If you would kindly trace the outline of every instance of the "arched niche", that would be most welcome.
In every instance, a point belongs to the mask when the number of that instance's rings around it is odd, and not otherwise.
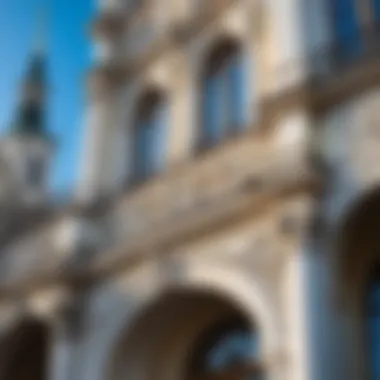
[[[234,301],[209,291],[196,290],[175,290],[164,293],[144,308],[120,335],[119,340],[116,345],[110,366],[110,379],[132,378],[142,380],[153,378],[158,379],[221,379],[227,376],[231,378],[241,378],[248,375],[255,376],[261,375],[264,371],[260,358],[261,352],[261,334],[257,326]]]
[[[337,229],[336,261],[337,271],[337,287],[344,307],[339,309],[346,322],[345,339],[348,340],[344,343],[348,348],[352,361],[356,362],[357,378],[368,379],[377,379],[380,375],[379,359],[380,345],[380,336],[378,332],[380,327],[380,204],[380,190],[375,186],[360,196],[348,206],[347,212],[343,215]]]
[[[337,233],[338,267],[340,275],[351,284],[362,283],[370,274],[372,268],[380,263],[380,246],[379,242],[380,220],[380,190],[377,186],[370,189],[360,196],[348,206],[347,210],[342,216],[337,229]]]

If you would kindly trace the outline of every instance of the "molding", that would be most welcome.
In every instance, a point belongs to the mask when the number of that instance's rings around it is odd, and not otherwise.
[[[380,85],[380,52],[375,43],[376,36],[374,28],[368,28],[362,31],[362,42],[370,47],[351,59],[339,60],[339,47],[335,41],[315,50],[305,58],[305,65],[309,72],[305,80],[291,87],[285,89],[273,95],[265,96],[261,101],[264,115],[273,116],[292,105],[304,107],[314,113],[319,114],[325,112],[330,108],[368,89]],[[147,49],[146,53],[132,61],[112,63],[100,69],[104,71],[105,93],[115,90],[143,72],[160,57],[168,52],[173,51],[187,43],[213,22],[230,6],[238,0],[224,0],[219,2],[201,17],[183,24],[170,26],[165,34],[152,44],[153,49]],[[291,62],[283,66],[284,76],[288,68],[291,73]]]
[[[379,86],[380,82],[380,54],[376,57],[371,57],[360,62],[355,63],[343,70],[334,71],[324,77],[317,79],[311,80],[310,89],[312,100],[312,109],[318,114],[326,112],[332,107],[375,87]]]
[[[146,259],[153,259],[155,254],[163,254],[173,252],[177,246],[224,228],[228,228],[232,224],[250,217],[260,217],[268,208],[290,196],[297,194],[312,194],[316,186],[316,182],[303,176],[297,181],[286,184],[274,184],[272,189],[263,194],[252,193],[245,189],[233,196],[229,202],[224,201],[218,206],[213,207],[214,212],[210,212],[207,208],[195,209],[192,215],[188,215],[179,222],[177,217],[158,228],[148,236],[137,236],[114,250],[102,252],[87,266],[76,269],[54,271],[50,274],[46,273],[42,276],[29,276],[29,278],[0,289],[0,298],[7,298],[22,294],[28,293],[36,289],[59,283],[69,286],[86,286],[98,280],[137,265]]]

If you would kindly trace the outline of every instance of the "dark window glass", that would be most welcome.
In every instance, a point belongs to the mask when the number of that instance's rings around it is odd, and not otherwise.
[[[189,378],[206,378],[233,372],[238,371],[246,378],[259,380],[263,379],[261,372],[257,366],[257,370],[252,370],[253,366],[249,367],[254,362],[258,362],[259,354],[259,340],[257,335],[247,326],[245,322],[239,319],[232,319],[213,326],[205,331],[195,345],[193,353],[191,357],[189,372]]]
[[[230,42],[219,46],[212,53],[206,66],[202,84],[202,102],[201,106],[202,112],[200,146],[205,147],[214,145],[224,138],[240,130],[246,123],[246,79],[243,55],[236,45]]]
[[[229,64],[228,71],[228,90],[227,94],[229,98],[227,100],[227,104],[229,104],[229,111],[230,125],[234,128],[239,129],[245,124],[246,108],[245,110],[246,104],[245,105],[246,95],[246,80],[244,66],[244,60],[242,54],[237,54],[232,56]]]
[[[133,175],[135,181],[141,181],[158,172],[163,169],[165,154],[165,132],[168,119],[166,102],[157,94],[148,94],[143,99],[139,107],[134,130],[133,149],[134,153],[133,158],[134,171]]]
[[[203,139],[207,145],[211,145],[217,142],[221,139],[223,132],[223,82],[220,73],[216,72],[209,75],[206,79],[203,90],[203,104],[204,120]]]

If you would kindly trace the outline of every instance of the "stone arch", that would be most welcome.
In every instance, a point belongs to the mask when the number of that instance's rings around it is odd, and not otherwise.
[[[136,123],[136,119],[141,116],[147,112],[147,108],[154,106],[156,102],[157,103],[166,98],[166,94],[162,89],[154,87],[148,87],[142,90],[140,94],[136,101],[135,105],[134,114],[134,124]]]
[[[147,96],[147,94],[154,93],[160,94],[163,97],[169,101],[172,95],[172,90],[169,82],[165,79],[160,79],[159,76],[151,73],[145,73],[144,71],[144,75],[141,75],[135,78],[131,81],[129,86],[123,97],[123,102],[125,106],[124,125],[125,126],[132,128],[136,112],[136,108],[143,98]]]
[[[336,233],[336,245],[338,253],[337,260],[338,269],[343,279],[348,280],[349,278],[351,285],[357,281],[362,281],[367,275],[372,266],[380,262],[380,255],[378,241],[378,233],[376,228],[380,228],[380,188],[377,186],[373,186],[362,192],[351,200],[346,206],[346,211],[342,213],[337,224]]]
[[[233,41],[240,46],[246,57],[252,64],[253,56],[255,56],[254,60],[256,60],[257,47],[262,44],[262,35],[265,30],[265,24],[268,19],[269,12],[267,8],[269,6],[261,0],[250,1],[237,2],[228,13],[227,11],[219,17],[217,21],[204,31],[201,39],[195,38],[190,45],[190,54],[194,54],[191,59],[194,65],[194,72],[193,74],[195,81],[199,82],[210,52],[216,46],[223,43],[223,41]],[[254,43],[252,47],[252,40],[254,40]]]
[[[348,360],[353,367],[354,373],[353,378],[371,378],[371,345],[369,340],[370,324],[373,318],[370,313],[371,286],[374,279],[379,281],[380,255],[379,233],[380,225],[380,189],[377,185],[361,192],[346,205],[346,211],[342,213],[336,228],[336,238],[335,242],[336,256],[334,257],[338,275],[336,280],[336,284],[341,301],[339,310],[342,314],[344,323],[343,344],[346,348],[349,356]],[[380,342],[376,342],[379,348]]]
[[[264,362],[272,355],[277,354],[279,336],[274,316],[269,300],[258,286],[245,278],[242,274],[222,268],[211,267],[204,264],[190,266],[185,274],[170,279],[161,286],[150,296],[141,301],[137,306],[132,316],[120,326],[116,335],[116,341],[112,346],[110,361],[106,369],[107,373],[106,378],[117,379],[120,375],[120,363],[126,363],[131,352],[128,347],[136,347],[135,340],[144,346],[143,342],[148,341],[151,348],[157,344],[157,330],[150,326],[154,323],[163,323],[170,320],[172,330],[168,330],[168,336],[175,337],[176,333],[174,329],[177,323],[184,329],[187,324],[185,316],[178,312],[169,311],[173,309],[184,310],[188,309],[187,316],[193,311],[200,312],[199,326],[190,331],[187,338],[190,343],[182,342],[182,346],[176,350],[179,354],[177,363],[183,363],[186,351],[203,328],[212,320],[222,317],[230,311],[244,317],[260,337],[260,357]],[[182,365],[178,364],[177,372],[163,373],[163,377],[179,378],[180,369]],[[216,314],[206,308],[202,309],[205,304],[212,305],[217,310]],[[150,321],[141,326],[141,320]],[[148,355],[154,355],[154,347]],[[168,327],[161,326],[163,330]],[[133,358],[134,363],[138,360]],[[152,331],[148,331],[151,327]]]
[[[195,73],[194,77],[199,84],[201,82],[204,72],[205,67],[207,67],[210,57],[214,51],[218,49],[219,46],[228,45],[234,45],[239,48],[243,49],[245,43],[244,36],[222,28],[214,34],[205,39],[200,45],[197,50],[197,55],[195,65]]]
[[[209,291],[226,299],[227,301],[232,303],[246,315],[250,321],[254,321],[263,336],[263,351],[268,354],[273,352],[273,348],[278,346],[277,323],[274,311],[272,307],[271,299],[259,282],[251,278],[241,269],[233,268],[218,264],[212,260],[209,262],[197,259],[191,259],[186,262],[186,271],[179,276],[173,278],[167,277],[168,282],[165,287],[169,289],[178,289],[198,291]]]
[[[1,346],[7,349],[2,349],[0,355],[0,378],[3,380],[25,380],[29,379],[38,380],[43,380],[48,379],[49,373],[48,363],[49,337],[49,328],[42,322],[34,318],[28,318],[20,321],[14,325],[8,333],[4,336]]]
[[[135,106],[145,94],[153,91],[161,94],[166,98],[171,98],[173,90],[173,77],[171,67],[175,62],[175,56],[172,52],[168,57],[164,57],[152,63],[144,70],[132,81],[130,86],[133,90],[131,96],[132,109],[135,109]]]
[[[215,61],[218,61],[221,57],[227,53],[234,52],[242,49],[243,40],[237,36],[225,33],[220,36],[216,38],[208,45],[208,49],[206,50],[202,59],[203,63],[200,68],[201,72],[201,77],[204,77],[206,71],[210,70],[210,66],[215,64]]]

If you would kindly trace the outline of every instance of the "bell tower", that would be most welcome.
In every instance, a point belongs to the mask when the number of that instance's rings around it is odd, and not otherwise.
[[[50,167],[54,146],[53,140],[47,129],[46,111],[47,85],[47,17],[45,9],[38,26],[40,30],[37,36],[35,45],[30,55],[28,65],[20,86],[20,97],[14,118],[9,131],[2,144],[2,152],[7,163],[8,169],[11,174],[16,200],[27,205],[32,206],[45,202],[48,196]]]

